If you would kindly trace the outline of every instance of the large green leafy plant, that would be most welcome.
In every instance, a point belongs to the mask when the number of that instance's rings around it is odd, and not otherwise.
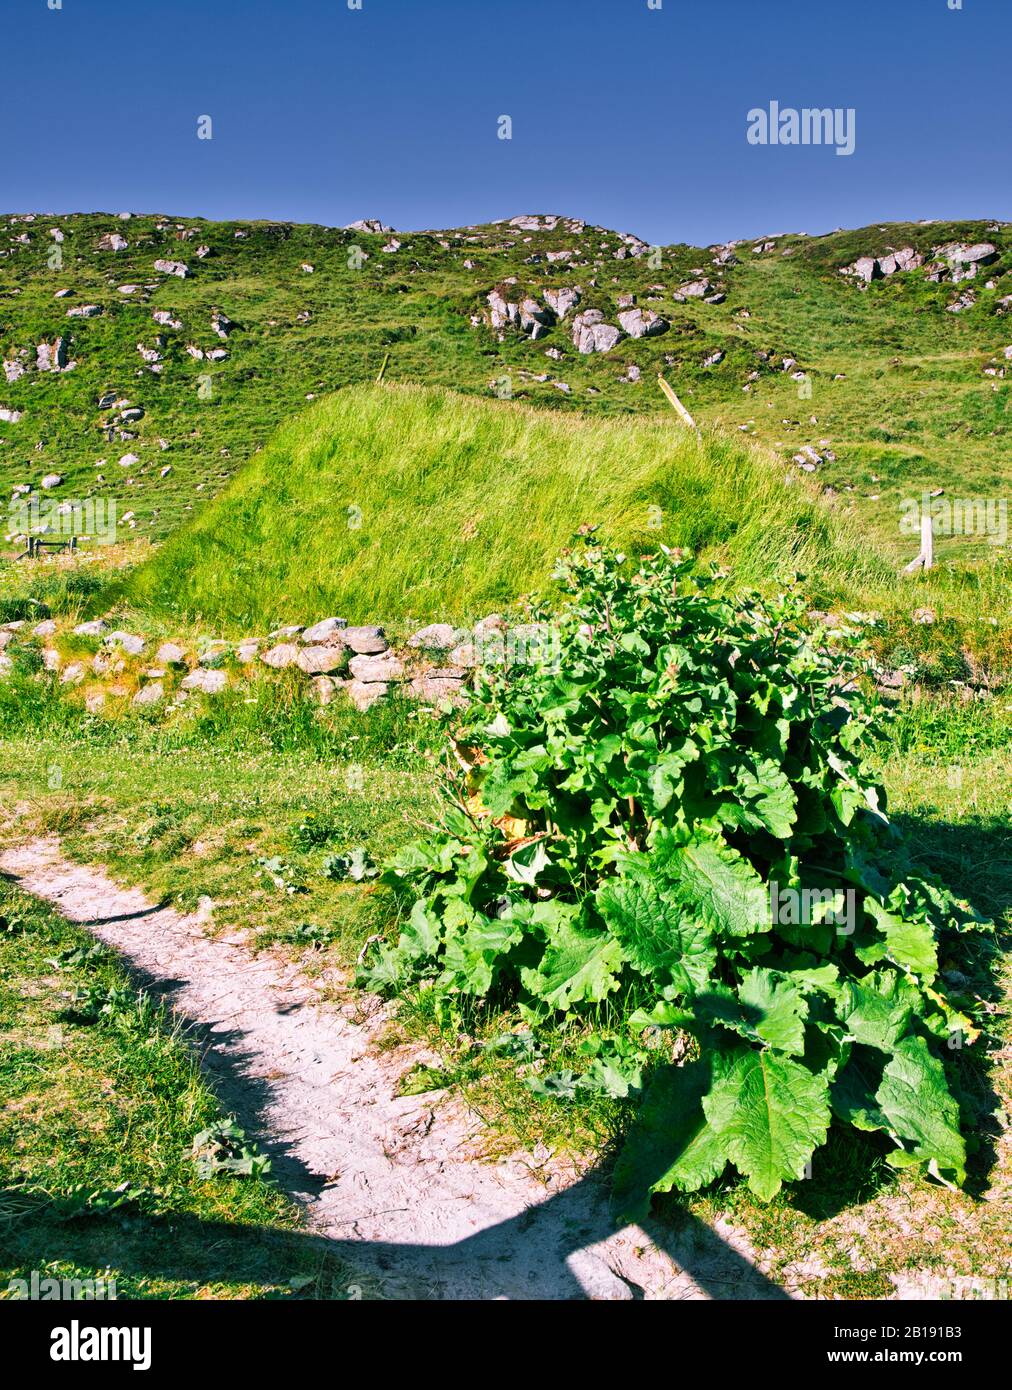
[[[632,562],[590,539],[562,560],[557,575],[569,595],[534,660],[484,668],[471,703],[454,728],[450,803],[440,831],[400,853],[385,869],[406,907],[399,941],[374,950],[364,976],[376,988],[418,980],[446,994],[515,999],[534,1016],[564,1015],[618,1000],[628,1029],[691,1036],[686,1062],[656,1066],[615,1176],[624,1212],[642,1214],[653,1191],[699,1189],[733,1164],[760,1197],[770,1199],[785,1180],[801,1178],[835,1120],[890,1136],[894,1166],[924,1163],[940,1180],[957,1185],[964,1179],[965,1148],[943,1058],[973,1037],[971,1026],[936,989],[939,933],[965,928],[967,918],[937,883],[901,870],[902,853],[865,760],[882,718],[876,701],[848,671],[842,653],[819,646],[808,629],[802,598],[727,597],[668,552]]]

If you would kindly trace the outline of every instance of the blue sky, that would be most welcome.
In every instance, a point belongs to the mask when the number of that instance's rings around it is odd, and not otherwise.
[[[708,243],[734,237],[929,217],[1012,217],[1012,104],[1007,100],[1012,0],[913,0],[664,0],[653,10],[646,0],[363,0],[359,11],[343,0],[59,0],[3,0],[4,146],[0,163],[0,209],[7,211],[151,211],[213,217],[267,217],[341,225],[357,217],[377,216],[399,228],[446,227],[535,211],[568,213],[660,242]],[[831,148],[751,146],[746,140],[747,112],[775,100],[783,107],[854,108],[856,152],[843,158]],[[196,139],[201,115],[213,119],[213,140]],[[512,119],[512,140],[496,137],[502,115]]]

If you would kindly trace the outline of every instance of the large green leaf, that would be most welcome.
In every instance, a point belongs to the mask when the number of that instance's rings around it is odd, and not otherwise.
[[[865,899],[865,907],[885,937],[885,951],[892,960],[913,972],[928,984],[936,978],[938,967],[937,948],[932,927],[925,922],[907,920],[890,911],[869,894]],[[861,957],[871,963],[870,953],[864,952]]]
[[[664,872],[677,884],[680,900],[699,915],[700,920],[713,932],[742,937],[771,930],[768,891],[761,878],[746,860],[728,845],[707,839],[672,848],[664,860]]]
[[[608,881],[599,888],[596,897],[598,909],[614,935],[621,941],[626,959],[645,975],[660,977],[660,983],[670,982],[678,993],[687,994],[705,986],[716,961],[716,951],[707,928],[682,908],[670,886],[665,893],[645,869],[633,873],[631,868],[622,876]]]
[[[680,1066],[666,1066],[652,1078],[615,1167],[613,1197],[617,1215],[624,1221],[642,1221],[648,1214],[652,1194],[675,1190],[693,1192],[720,1176],[729,1158],[723,1143],[708,1123],[700,1102],[712,1084],[710,1061],[703,1060]]]
[[[833,1080],[831,1088],[831,1104],[833,1112],[838,1118],[860,1130],[873,1131],[886,1129],[887,1122],[874,1096],[882,1080],[885,1055],[869,1047],[858,1045],[853,1050],[847,1063]]]
[[[738,1031],[779,1051],[794,1055],[803,1053],[805,1046],[804,1020],[808,1017],[808,1004],[804,997],[789,979],[772,970],[756,967],[746,975],[737,993],[744,1013]]]
[[[659,811],[664,809],[671,801],[679,785],[682,772],[687,763],[699,757],[698,747],[686,739],[679,748],[667,750],[656,759],[651,768],[647,781],[655,809]]]
[[[965,1145],[959,1131],[959,1108],[949,1091],[942,1062],[932,1055],[923,1039],[912,1037],[900,1041],[886,1067],[876,1095],[876,1101],[894,1137],[914,1160],[927,1160],[931,1171],[958,1184],[965,1182]]]
[[[442,961],[444,969],[442,985],[466,994],[481,996],[487,994],[503,965],[506,954],[521,941],[523,934],[521,925],[510,918],[490,918],[467,908],[464,904],[451,903],[445,912],[446,943]]]
[[[810,1156],[825,1141],[830,1121],[827,1078],[813,1073],[800,1063],[763,1049],[742,1055],[703,1101],[703,1109],[712,1128],[726,1142],[728,1155],[759,1197],[768,1201],[778,1192],[784,1180],[802,1178]]]
[[[858,1042],[890,1052],[906,1030],[912,1013],[910,998],[888,996],[875,987],[880,977],[874,974],[866,977],[864,982],[848,981],[840,991],[837,1010],[852,1037]]]
[[[410,916],[401,933],[399,944],[401,952],[408,958],[419,961],[433,959],[437,953],[442,935],[442,925],[437,914],[423,898],[414,903]]]
[[[521,973],[522,982],[532,995],[543,1000],[554,1009],[563,1010],[578,1002],[598,1003],[605,999],[618,985],[618,974],[624,961],[621,944],[608,933],[581,930],[573,926],[569,919],[561,919],[553,928],[539,968],[524,968]]]
[[[765,759],[754,768],[746,767],[742,769],[737,788],[738,806],[742,813],[741,822],[749,828],[764,829],[777,838],[786,840],[791,837],[797,814],[797,798],[784,771],[773,760]]]

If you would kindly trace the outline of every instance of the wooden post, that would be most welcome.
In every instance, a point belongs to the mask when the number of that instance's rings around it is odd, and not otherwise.
[[[663,376],[659,374],[658,381],[660,388],[683,422],[690,428],[694,429],[698,428],[691,415],[684,406],[672,388]]]
[[[933,567],[933,519],[929,511],[921,519],[921,544],[919,554],[904,569],[904,573],[912,573],[921,568],[927,570]]]

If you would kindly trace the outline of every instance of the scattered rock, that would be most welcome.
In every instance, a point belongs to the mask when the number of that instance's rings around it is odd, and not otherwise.
[[[184,649],[178,644],[170,641],[160,645],[156,654],[156,661],[159,665],[168,666],[182,666],[186,664],[186,657]]]
[[[130,655],[138,655],[144,650],[145,642],[143,638],[117,629],[107,635],[104,640],[108,646],[117,646]]]
[[[455,648],[450,654],[450,661],[455,666],[468,669],[478,665],[480,661],[480,656],[477,646],[473,643],[465,643]]]
[[[163,701],[165,694],[164,686],[160,681],[155,680],[141,687],[134,696],[131,703],[136,706],[151,706]]]
[[[625,333],[632,338],[639,338],[658,335],[668,331],[669,322],[652,311],[639,308],[629,308],[618,314],[618,321]]]
[[[360,219],[348,225],[344,229],[379,235],[385,235],[391,233],[394,229],[377,219]]]
[[[216,669],[222,667],[230,650],[230,644],[223,641],[213,641],[206,644],[198,657],[198,664],[205,669]]]
[[[279,643],[259,657],[262,662],[275,669],[282,669],[297,664],[300,651],[299,647],[291,643]]]
[[[346,620],[338,617],[329,617],[302,631],[301,640],[305,643],[311,645],[325,645],[331,642],[341,642],[341,632],[348,626]]]
[[[345,686],[348,695],[354,705],[360,710],[366,710],[389,692],[389,685],[382,682],[363,683],[357,680],[353,680]]]
[[[75,635],[84,636],[97,636],[103,634],[108,627],[104,619],[98,619],[87,621],[77,625],[73,630]]]
[[[389,644],[385,639],[384,628],[375,626],[356,626],[344,628],[341,633],[341,641],[355,653],[363,656],[374,655],[386,652]],[[382,676],[375,679],[384,679]]]
[[[409,639],[408,646],[434,650],[449,650],[457,643],[457,632],[451,625],[443,623],[429,625],[417,632]]]
[[[65,338],[59,337],[52,344],[45,342],[38,344],[36,348],[36,367],[38,371],[62,371],[68,368],[66,345]]]
[[[605,353],[613,349],[622,336],[621,330],[604,322],[603,311],[592,309],[577,314],[573,322],[573,342],[580,354],[587,355],[597,352]]]
[[[163,259],[159,259],[154,262],[154,269],[159,272],[179,278],[185,278],[189,275],[188,267],[182,262]]]
[[[969,308],[973,307],[976,302],[976,295],[974,291],[970,290],[966,290],[959,295],[953,302],[946,306],[947,312],[954,313],[959,313]]]
[[[575,308],[579,304],[581,297],[581,292],[576,286],[556,289],[545,289],[544,294],[545,301],[559,320],[564,319],[570,310]]]
[[[371,684],[376,683],[384,683],[400,680],[404,673],[403,663],[393,654],[384,655],[358,655],[351,660],[349,668],[355,683]]]
[[[298,653],[297,664],[307,674],[324,674],[333,672],[343,666],[347,658],[346,649],[340,642],[326,645],[320,645],[303,647]]]
[[[213,332],[221,339],[227,339],[230,333],[234,331],[237,326],[235,322],[230,319],[222,311],[216,310],[212,313],[211,322],[211,327]]]
[[[410,682],[409,691],[412,696],[426,702],[436,704],[446,699],[452,699],[461,695],[462,679],[427,673],[417,677]]]
[[[193,671],[182,680],[180,688],[184,690],[195,690],[207,694],[218,694],[225,690],[228,680],[227,675],[224,671],[216,670],[199,669]]]
[[[317,675],[312,682],[318,702],[322,707],[330,704],[337,689],[341,688],[345,683],[325,675]]]

